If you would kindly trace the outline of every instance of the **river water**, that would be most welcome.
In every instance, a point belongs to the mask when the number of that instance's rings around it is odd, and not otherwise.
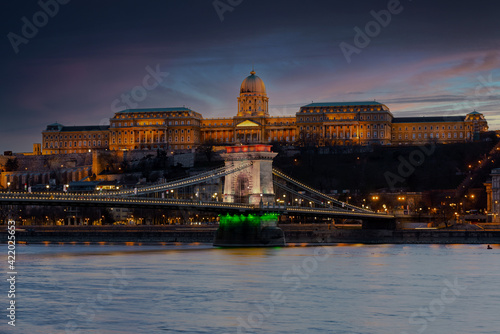
[[[3,314],[0,333],[100,333],[105,334],[128,333],[383,333],[409,334],[418,333],[500,333],[500,245],[494,245],[494,250],[487,250],[485,245],[339,245],[320,247],[295,247],[260,249],[220,249],[205,245],[166,246],[70,245],[17,245],[16,314],[16,327],[7,326],[7,293],[1,292]],[[2,263],[2,272],[7,273],[7,267]]]

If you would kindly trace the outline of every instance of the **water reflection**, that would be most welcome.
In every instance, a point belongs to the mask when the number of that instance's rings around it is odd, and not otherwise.
[[[496,288],[500,279],[500,247],[494,244],[494,250],[486,250],[486,245],[336,245],[318,247],[250,248],[214,248],[210,245],[125,245],[64,243],[66,244],[19,245],[18,271],[22,273],[18,301],[21,306],[18,333],[65,333],[67,324],[74,324],[74,332],[89,333],[236,333],[240,332],[279,333],[416,333],[420,328],[409,320],[414,312],[429,306],[446,286],[445,279],[468,287],[453,303],[448,303],[436,320],[427,322],[427,333],[496,333],[500,325],[497,314],[500,295]],[[128,277],[123,288],[110,293],[110,285],[117,284],[117,276],[123,272]],[[51,312],[39,312],[49,305]]]

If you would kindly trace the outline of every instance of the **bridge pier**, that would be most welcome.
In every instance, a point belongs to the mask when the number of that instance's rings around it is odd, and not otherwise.
[[[222,154],[227,168],[233,168],[248,165],[247,167],[225,176],[224,195],[224,202],[248,204],[262,208],[266,205],[275,204],[275,198],[273,182],[272,162],[277,153],[271,151],[271,145],[256,144],[258,145],[243,145],[226,147],[226,153]],[[277,226],[279,214],[268,213],[254,214],[224,215],[220,216],[220,222],[214,242],[214,246],[241,247],[285,246],[284,232]]]
[[[285,246],[286,243],[283,231],[277,227],[279,214],[268,213],[259,215],[249,214],[245,215],[241,214],[232,215],[228,214],[220,216],[219,226],[214,241],[214,246],[227,247],[268,247]]]
[[[225,165],[229,168],[251,163],[248,167],[236,173],[225,175],[224,196],[224,202],[233,203],[242,203],[256,205],[263,203],[274,203],[275,199],[274,189],[273,185],[272,162],[277,153],[271,151],[271,145],[255,145],[233,146],[226,148],[226,153],[221,154],[225,161]]]

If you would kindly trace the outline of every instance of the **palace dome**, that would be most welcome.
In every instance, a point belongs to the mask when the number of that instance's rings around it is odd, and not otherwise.
[[[240,91],[240,93],[249,93],[266,94],[266,90],[265,85],[262,79],[254,74],[256,73],[256,72],[252,70],[251,75],[246,78],[245,79],[242,83]]]

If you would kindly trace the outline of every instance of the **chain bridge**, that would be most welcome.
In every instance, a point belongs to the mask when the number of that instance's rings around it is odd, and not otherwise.
[[[287,216],[303,216],[329,218],[352,219],[382,223],[395,220],[393,216],[378,213],[340,201],[301,182],[272,167],[272,160],[277,154],[271,151],[271,145],[260,145],[229,146],[224,154],[225,166],[179,180],[102,193],[42,192],[33,193],[25,192],[0,192],[0,205],[72,206],[146,208],[171,210],[180,208],[200,212],[217,212],[223,214],[257,214],[274,213]],[[204,183],[224,177],[224,193],[222,202],[213,201],[177,200],[165,198],[150,197],[154,194]],[[288,203],[276,197],[275,188],[311,205],[302,206],[293,201]]]

